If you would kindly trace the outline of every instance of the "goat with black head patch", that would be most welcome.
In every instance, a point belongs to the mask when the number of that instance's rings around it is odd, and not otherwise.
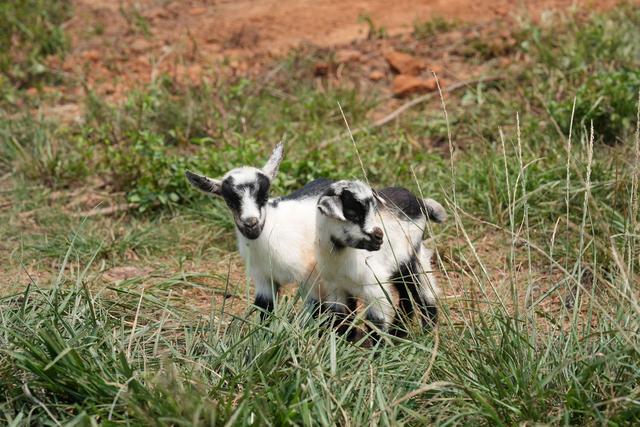
[[[316,203],[321,193],[329,187],[331,181],[320,179],[310,182],[299,190],[285,197],[269,199],[270,184],[276,175],[284,155],[284,146],[281,142],[276,147],[264,167],[258,168],[245,166],[231,170],[218,180],[187,171],[186,176],[193,186],[209,195],[222,197],[233,215],[240,254],[245,261],[249,275],[253,279],[256,290],[255,305],[267,312],[272,310],[280,285],[291,283],[310,285],[306,290],[311,302],[317,301],[318,297],[316,288],[317,276],[314,248]]]
[[[403,334],[404,328],[398,327],[398,312],[405,317],[414,315],[416,305],[424,323],[434,323],[437,317],[436,300],[438,289],[431,268],[432,251],[422,244],[427,221],[442,222],[447,218],[444,209],[438,202],[431,199],[420,199],[404,188],[393,187],[375,191],[361,181],[339,181],[332,184],[318,200],[316,223],[316,260],[326,294],[324,301],[337,313],[349,315],[355,311],[357,300],[361,300],[366,308],[367,319],[383,330],[393,329],[395,334]]]

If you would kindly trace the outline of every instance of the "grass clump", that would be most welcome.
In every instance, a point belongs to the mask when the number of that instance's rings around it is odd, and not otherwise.
[[[601,72],[587,78],[577,89],[575,93],[576,102],[575,113],[581,120],[578,124],[581,128],[585,128],[593,121],[594,127],[600,131],[602,140],[606,143],[613,144],[621,142],[620,136],[626,131],[633,128],[633,118],[636,110],[637,98],[636,94],[640,91],[640,72],[636,69],[622,70],[607,72]],[[568,133],[567,123],[569,123],[573,109],[573,100],[566,99],[559,102],[549,102],[549,109],[552,115],[557,118],[558,122],[563,123],[562,130]]]
[[[66,129],[60,127],[51,121],[35,117],[28,112],[15,118],[0,116],[0,173],[14,172],[20,175],[28,182],[43,185],[49,188],[63,188],[80,184],[89,174],[89,169],[91,161],[91,151],[82,141]]]
[[[563,293],[556,289],[524,308],[519,296],[536,281],[517,280],[513,300],[489,298],[494,278],[475,275],[485,261],[470,242],[459,250],[463,280],[464,299],[445,302],[440,326],[430,333],[413,330],[408,341],[389,342],[371,350],[352,345],[332,333],[323,332],[322,319],[313,320],[296,306],[296,298],[283,300],[269,324],[257,324],[257,316],[246,312],[237,318],[224,313],[224,307],[213,303],[209,313],[198,314],[175,306],[170,293],[196,285],[186,276],[169,287],[146,285],[143,279],[130,280],[101,291],[90,264],[72,266],[74,239],[50,288],[33,283],[17,295],[1,300],[0,344],[0,392],[5,402],[0,405],[0,420],[26,423],[107,421],[132,424],[203,425],[212,423],[263,424],[394,424],[403,423],[486,424],[551,423],[584,424],[599,423],[632,424],[640,419],[637,384],[639,358],[637,292],[626,294],[622,271],[611,270],[604,286],[590,289],[580,284],[580,272],[565,271],[555,281],[579,284],[575,308],[559,307],[553,319],[543,309],[549,297]],[[580,261],[598,261],[595,255],[575,253]],[[513,255],[522,262],[527,255],[512,246]],[[585,238],[585,222],[574,236]],[[518,276],[516,264],[506,274]],[[524,208],[511,204],[513,213]],[[455,224],[464,230],[474,225]],[[510,304],[522,307],[514,312]],[[553,254],[545,253],[554,264]]]
[[[440,16],[436,16],[426,21],[418,21],[414,22],[414,36],[418,39],[426,39],[435,35],[455,29],[459,24],[453,21],[448,20]]]
[[[334,107],[338,99],[355,106],[349,117],[359,123],[371,103],[351,90],[340,88],[321,94],[310,89],[305,83],[287,88],[289,94],[284,98],[276,88],[258,90],[258,83],[242,79],[226,86],[182,87],[176,85],[168,79],[162,79],[145,91],[133,93],[121,107],[110,105],[95,97],[90,97],[84,125],[73,132],[80,142],[97,150],[94,159],[94,166],[108,174],[115,189],[125,191],[130,202],[138,204],[141,212],[175,208],[179,204],[199,196],[190,189],[184,177],[185,169],[190,168],[202,171],[211,176],[219,176],[237,165],[262,165],[274,145],[283,138],[290,141],[289,146],[314,144],[342,128],[342,118],[336,114]],[[340,168],[326,154],[337,151],[331,146],[325,154],[314,150],[297,156],[293,148],[282,168],[295,178],[279,182],[276,191],[290,191],[318,176],[334,176]],[[352,153],[340,164],[346,164],[355,160]]]
[[[10,86],[27,87],[50,76],[45,61],[46,57],[64,52],[67,44],[61,25],[70,15],[70,4],[68,0],[17,0],[15,1],[3,1],[0,5],[0,72],[5,77],[0,79],[0,88],[6,94]]]
[[[360,14],[358,17],[358,22],[361,23],[366,24],[368,30],[367,35],[367,39],[372,40],[379,40],[387,38],[387,29],[383,26],[378,26],[368,14]]]

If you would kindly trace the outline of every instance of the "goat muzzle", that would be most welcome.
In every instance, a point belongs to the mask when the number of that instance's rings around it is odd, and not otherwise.
[[[379,227],[375,227],[372,232],[371,235],[371,236],[375,241],[382,242],[384,235],[384,234],[383,230]]]
[[[253,228],[257,226],[259,221],[258,222],[258,218],[254,217],[251,217],[246,220],[243,221],[243,223],[246,227],[251,228]]]

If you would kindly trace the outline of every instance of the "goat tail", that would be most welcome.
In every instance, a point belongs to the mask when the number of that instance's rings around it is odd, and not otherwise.
[[[447,214],[443,206],[438,202],[430,198],[423,198],[422,201],[427,218],[431,221],[438,223],[443,223],[447,218]]]

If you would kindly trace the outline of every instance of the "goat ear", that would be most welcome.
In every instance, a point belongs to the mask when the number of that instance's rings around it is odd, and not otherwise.
[[[328,196],[324,196],[319,199],[317,207],[320,212],[326,216],[342,221],[346,221],[346,220],[342,212],[341,204],[336,197]]]
[[[434,222],[439,223],[445,222],[447,218],[447,214],[443,206],[438,202],[434,200],[426,197],[423,201],[428,219]]]
[[[278,144],[274,149],[270,157],[265,165],[261,170],[272,180],[274,179],[278,171],[280,164],[283,159],[284,155],[284,141]]]
[[[187,178],[191,185],[206,194],[216,196],[221,196],[221,181],[217,180],[211,179],[203,175],[197,174],[188,170],[185,173],[186,178]]]

